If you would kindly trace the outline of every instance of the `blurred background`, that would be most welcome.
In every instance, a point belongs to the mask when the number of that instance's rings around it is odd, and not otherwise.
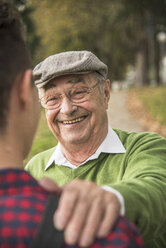
[[[143,130],[158,132],[166,138],[166,32],[166,0],[64,0],[12,0],[15,6],[22,16],[27,35],[27,43],[31,52],[34,66],[46,57],[55,53],[71,50],[89,50],[95,53],[101,60],[108,65],[111,84],[113,94],[118,94],[114,101],[121,101],[122,95],[118,95],[121,91],[125,99],[124,106],[134,119],[139,120]],[[42,129],[42,126],[47,125],[42,115],[41,120],[42,123],[37,134],[37,138],[40,148],[33,146],[34,154],[46,148],[54,145],[55,141],[51,134],[46,133],[42,142],[39,138],[47,128]],[[115,103],[113,118],[118,117],[124,109],[119,109],[117,112]],[[114,126],[119,128],[118,124]],[[123,123],[123,120],[118,121]],[[45,144],[41,145],[43,141]]]
[[[34,66],[48,56],[58,52],[70,50],[90,50],[102,59],[108,65],[111,80],[118,82],[127,78],[127,84],[144,85],[166,84],[166,0],[85,0],[13,0],[16,7],[22,15],[27,32],[27,40],[33,59]]]

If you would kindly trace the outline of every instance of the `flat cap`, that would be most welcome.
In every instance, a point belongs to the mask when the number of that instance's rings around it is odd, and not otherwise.
[[[106,79],[108,70],[106,65],[96,56],[91,52],[87,51],[67,51],[69,52],[64,52],[60,53],[50,56],[41,62],[34,68],[33,72],[35,84],[38,88],[40,88],[47,84],[50,81],[55,78],[59,76],[70,74],[82,74],[90,72],[95,71],[102,75]]]

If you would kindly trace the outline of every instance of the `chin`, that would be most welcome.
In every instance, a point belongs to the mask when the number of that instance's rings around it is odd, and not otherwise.
[[[79,131],[78,133],[76,129],[74,134],[74,131],[70,132],[64,132],[62,133],[61,131],[61,134],[64,134],[56,138],[60,141],[61,144],[66,144],[70,145],[68,144],[74,145],[83,144],[89,140],[91,136],[91,132],[86,130],[79,130]]]
[[[82,144],[83,143],[82,140],[73,140],[67,143],[70,143],[68,144],[75,145]]]
[[[63,143],[74,145],[77,145],[82,144],[86,142],[87,142],[87,137],[80,137],[80,135],[78,139],[78,137],[74,138],[70,138],[66,140],[63,140]]]

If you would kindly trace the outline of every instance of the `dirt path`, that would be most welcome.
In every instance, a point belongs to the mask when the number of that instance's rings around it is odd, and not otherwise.
[[[144,127],[140,124],[138,120],[134,119],[133,117],[127,108],[126,104],[127,94],[125,91],[113,91],[112,90],[109,104],[108,115],[109,119],[109,123],[112,128],[117,128],[128,131],[134,131],[138,132],[145,131]]]

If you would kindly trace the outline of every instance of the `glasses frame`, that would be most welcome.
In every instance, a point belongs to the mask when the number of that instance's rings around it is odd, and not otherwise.
[[[43,97],[39,99],[39,101],[42,107],[49,110],[56,109],[58,109],[60,107],[61,103],[61,101],[59,101],[59,103],[56,107],[54,106],[49,107],[47,106],[46,105],[44,101],[44,100],[46,96],[43,96]],[[57,97],[60,99],[64,96],[63,95],[67,96],[68,99],[73,103],[81,103],[85,101],[87,101],[82,99],[75,101],[73,101],[70,95],[71,89],[66,93],[61,94]],[[100,79],[96,84],[91,87],[85,87],[83,88],[87,88],[86,93],[89,94],[99,85],[100,81]],[[52,96],[54,95],[53,93]]]

